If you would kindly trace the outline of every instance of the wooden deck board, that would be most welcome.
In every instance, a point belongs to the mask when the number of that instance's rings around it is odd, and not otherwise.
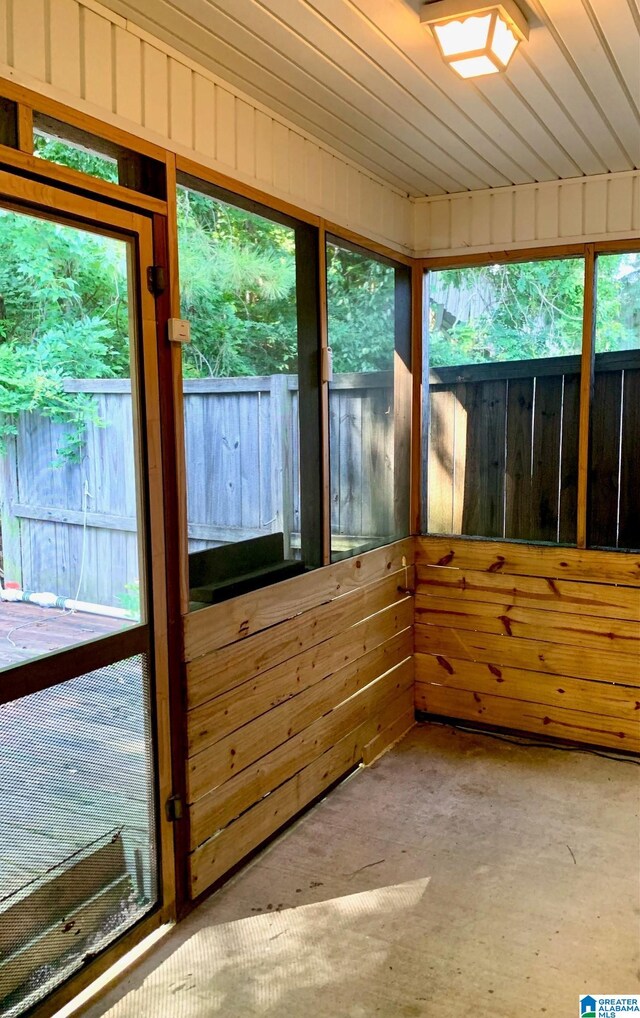
[[[74,852],[116,828],[122,828],[128,868],[135,880],[135,851],[141,850],[146,893],[151,893],[150,864],[153,855],[149,798],[150,778],[148,755],[149,711],[140,667],[134,660],[124,665],[91,673],[0,706],[0,792],[4,806],[0,829],[0,913],[24,884],[45,875],[53,867],[60,865]],[[39,618],[49,612],[29,605],[1,605],[0,610],[0,642],[19,617]],[[87,617],[67,616],[50,627],[55,639],[76,641],[83,632]],[[97,624],[104,632],[113,621],[96,617]],[[32,626],[21,632],[31,635]]]
[[[121,630],[128,625],[126,620],[112,618],[81,612],[70,612],[54,608],[42,608],[26,602],[4,602],[0,603],[0,668],[21,663],[34,657],[61,650]]]

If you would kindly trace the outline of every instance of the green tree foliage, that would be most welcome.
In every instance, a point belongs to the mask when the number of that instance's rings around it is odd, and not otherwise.
[[[74,145],[42,132],[35,130],[34,135],[34,154],[49,161],[75,169],[95,177],[114,183],[118,183],[118,167],[116,161],[96,153],[90,152],[80,146]]]
[[[602,255],[598,259],[596,322],[596,352],[605,352],[617,350],[636,349],[640,347],[640,254],[633,253]]]
[[[67,445],[59,453],[73,456],[81,438],[81,425],[87,416],[97,419],[92,399],[64,391],[64,378],[121,377],[129,372],[129,339],[125,251],[123,243],[20,213],[0,211],[0,410],[2,414],[1,435],[15,433],[17,413],[34,410],[57,421],[71,423]]]
[[[329,340],[333,353],[333,364],[335,372],[358,372],[392,370],[394,353],[395,275],[393,268],[375,259],[369,258],[341,246],[329,244],[327,250],[327,285]]]
[[[178,203],[182,313],[192,322],[192,345],[186,348],[183,363],[187,375],[248,375],[296,372],[297,368],[297,343],[295,237],[292,229],[185,188],[179,188]],[[394,268],[350,250],[330,243],[327,254],[327,276],[330,338],[336,371],[367,371],[391,369],[393,362],[394,334]]]
[[[91,399],[65,391],[65,378],[124,378],[130,373],[128,288],[125,244],[112,239],[24,214],[0,211],[0,438],[15,429],[16,415],[22,411],[34,411],[71,424],[68,454],[81,442],[82,422],[96,413]],[[184,351],[184,375],[194,377],[288,373],[297,371],[295,234],[291,228],[181,186],[178,196],[180,262],[183,314],[192,322],[192,343]],[[583,268],[580,258],[437,272],[438,292],[430,307],[430,348],[432,364],[458,364],[497,359],[520,359],[578,352],[581,341]],[[394,268],[342,246],[328,245],[327,270],[330,340],[337,372],[387,370],[393,365],[394,301]],[[598,289],[598,350],[621,349],[640,345],[640,256],[617,255],[600,258]],[[35,142],[38,155],[104,179],[115,180],[118,168],[108,159],[51,137],[37,136]],[[457,314],[457,310],[471,295],[471,313]]]
[[[584,261],[579,258],[506,264],[434,272],[429,317],[429,349],[431,366],[467,364],[488,361],[531,359],[579,353],[581,349],[583,311]],[[638,329],[638,311],[640,307],[640,262],[637,255],[604,256],[599,261],[597,297],[598,309],[598,352],[638,347],[640,340]]]
[[[295,237],[292,229],[185,188],[180,188],[178,194],[178,218],[182,313],[191,323],[192,343],[184,349],[184,375],[195,377],[256,375],[295,372],[297,359]]]

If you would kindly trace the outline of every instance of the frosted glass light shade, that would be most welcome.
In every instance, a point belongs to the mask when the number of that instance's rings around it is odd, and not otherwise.
[[[436,0],[436,3],[426,3],[422,11],[421,21],[430,27],[444,60],[463,78],[492,74],[505,70],[521,39],[528,39],[528,27],[523,15],[512,0],[503,0],[499,3],[480,8],[465,8],[466,0]]]
[[[481,16],[470,16],[463,20],[454,20],[433,24],[433,30],[445,58],[464,53],[487,49],[492,18],[491,13]]]
[[[490,44],[491,51],[501,64],[506,67],[515,51],[519,41],[512,30],[501,15],[499,13],[496,18],[493,35]]]
[[[482,55],[453,60],[449,64],[461,77],[466,78],[477,77],[491,74],[498,73],[499,69],[490,59],[487,55]]]

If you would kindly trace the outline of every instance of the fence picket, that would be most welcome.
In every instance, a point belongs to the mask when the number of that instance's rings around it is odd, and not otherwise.
[[[575,543],[577,510],[577,464],[580,378],[577,356],[446,367],[431,369],[428,460],[428,532],[519,540]],[[592,433],[590,496],[591,523],[590,544],[634,549],[640,546],[640,519],[634,508],[640,459],[640,384],[639,351],[633,350],[596,354]]]
[[[94,396],[99,423],[87,422],[80,462],[56,462],[56,453],[67,432],[65,427],[33,413],[20,416],[17,439],[9,438],[0,474],[1,514],[5,579],[75,598],[81,573],[80,599],[120,607],[129,585],[139,580],[131,386],[127,379],[66,381],[65,390]],[[184,396],[190,551],[284,531],[286,544],[300,547],[299,438],[297,376],[283,375],[240,378],[187,379]],[[393,414],[386,414],[390,390],[390,372],[336,375],[339,429],[331,435],[349,452],[335,477],[336,501],[350,510],[342,519],[348,528],[359,528],[364,517],[367,538],[385,534],[391,525],[387,519],[388,483],[392,484]],[[360,536],[360,529],[339,531]]]
[[[640,514],[638,510],[638,478],[640,466],[640,370],[625,370],[624,375],[624,393],[623,410],[620,482],[619,533],[618,541],[621,547],[636,548],[640,547]]]
[[[580,378],[578,374],[564,375],[562,426],[562,443],[560,477],[559,537],[560,543],[576,543],[576,538],[579,423]]]
[[[622,371],[596,374],[592,404],[591,449],[590,479],[591,483],[591,499],[589,521],[589,543],[596,546],[615,547],[617,542],[617,526],[619,463],[619,444],[622,386]]]
[[[532,492],[531,487],[532,475],[532,438],[534,391],[534,379],[515,379],[508,382],[507,411],[507,440],[505,480],[505,537],[516,539],[525,539],[531,536],[532,518]]]
[[[530,533],[521,535],[531,540],[556,541],[559,515],[559,477],[560,473],[562,401],[562,376],[547,376],[536,378],[534,418],[533,425],[533,458]]]

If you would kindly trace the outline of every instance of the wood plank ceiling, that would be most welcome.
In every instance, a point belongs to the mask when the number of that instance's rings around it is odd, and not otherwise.
[[[107,5],[373,172],[412,195],[431,195],[640,168],[640,10],[637,0],[531,0],[523,7],[531,28],[530,40],[520,46],[506,73],[465,82],[443,64],[430,33],[418,23],[422,0],[106,0]]]

